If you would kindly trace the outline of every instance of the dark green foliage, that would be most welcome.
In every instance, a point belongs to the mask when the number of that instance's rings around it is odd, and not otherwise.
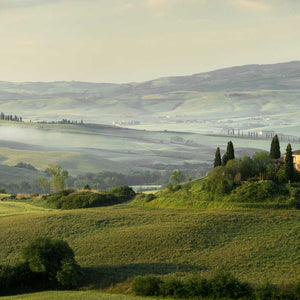
[[[298,279],[296,283],[293,285],[292,290],[293,294],[294,294],[296,299],[300,299],[300,279]]]
[[[6,190],[3,188],[0,189],[0,194],[6,194]]]
[[[31,270],[28,262],[20,262],[13,266],[1,266],[0,269],[0,293],[4,293],[12,290],[13,289],[24,289],[30,287],[30,285],[32,285],[34,278],[34,274]]]
[[[219,272],[221,273],[217,273],[214,277],[209,280],[210,285],[211,293],[215,298],[235,299],[239,299],[243,297],[250,296],[251,294],[251,290],[250,286],[246,283],[242,282],[236,278],[231,274],[227,272]]]
[[[234,149],[232,141],[229,141],[227,145],[227,149],[226,153],[228,160],[234,159],[235,158]]]
[[[28,163],[20,162],[14,167],[16,167],[26,169],[34,171],[37,171],[37,169],[32,165]]]
[[[221,166],[222,164],[221,158],[220,149],[218,146],[215,154],[214,164],[214,168],[218,166]]]
[[[185,280],[184,287],[185,287],[186,297],[194,298],[195,297],[199,297],[204,298],[211,294],[211,289],[210,282],[205,278],[199,277],[201,276],[191,275]]]
[[[277,286],[269,282],[265,282],[263,283],[258,285],[255,289],[255,293],[256,299],[261,300],[269,300],[276,299],[277,293],[278,293],[278,289]]]
[[[162,282],[160,279],[154,276],[149,275],[147,276],[137,276],[134,280],[132,284],[132,289],[135,294],[141,296],[156,296],[160,295],[160,286]]]
[[[136,295],[147,296],[159,296],[185,299],[199,297],[199,298],[220,299],[233,299],[250,298],[252,294],[252,290],[248,283],[242,282],[229,273],[225,272],[221,272],[209,279],[204,278],[196,275],[189,276],[184,279],[180,279],[174,276],[168,278],[164,280],[161,280],[153,276],[137,276],[133,282],[132,287]]]
[[[221,161],[222,166],[225,166],[227,163],[229,159],[228,158],[227,154],[225,152],[222,158],[222,163]]]
[[[271,144],[270,153],[270,158],[275,159],[277,159],[281,157],[280,147],[279,140],[277,135],[275,135],[272,140]]]
[[[50,287],[57,287],[57,283],[61,288],[69,289],[78,286],[82,275],[79,265],[76,264],[73,250],[69,247],[67,243],[61,240],[53,240],[46,238],[38,238],[23,249],[23,254],[24,262],[19,262],[14,266],[0,266],[0,294],[16,293],[22,291],[32,291],[36,289],[46,289]]]
[[[104,206],[112,205],[122,203],[132,199],[135,195],[133,189],[127,186],[122,186],[110,190],[106,192],[102,192],[82,191],[77,192],[71,189],[65,190],[55,193],[48,195],[44,195],[42,199],[47,201],[48,206],[60,209],[69,209],[84,208]]]
[[[84,190],[91,190],[91,188],[89,184],[87,184],[84,186]]]
[[[61,286],[62,288],[69,289],[73,288],[79,285],[81,277],[82,277],[81,271],[79,265],[78,266],[74,260],[75,259],[65,259],[61,261],[61,269],[57,272],[56,277],[57,281]]]
[[[61,270],[62,266],[62,262],[66,260],[74,261],[74,252],[65,241],[59,240],[52,240],[48,238],[38,238],[32,242],[27,246],[23,250],[23,258],[30,263],[30,266],[33,271],[40,272],[44,272],[50,280],[55,279],[57,272]]]
[[[162,296],[166,297],[170,296],[176,298],[183,298],[186,296],[186,292],[184,284],[181,280],[175,277],[171,277],[173,278],[169,278],[162,282],[160,286],[160,292]]]
[[[135,195],[135,193],[133,189],[131,187],[127,186],[119,186],[121,187],[116,187],[109,190],[108,192],[109,194],[113,194],[119,197],[125,199],[123,200],[128,200],[132,199]]]
[[[295,175],[295,171],[293,161],[293,154],[291,144],[288,144],[287,149],[286,147],[285,165],[285,173],[287,181],[292,182],[294,181]]]

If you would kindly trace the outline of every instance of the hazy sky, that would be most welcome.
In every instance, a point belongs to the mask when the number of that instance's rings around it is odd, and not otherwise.
[[[271,63],[300,60],[300,0],[141,0],[0,0],[0,81],[40,81],[73,80],[101,82],[122,82],[141,81],[169,75],[181,75],[197,73],[223,67],[256,63]]]

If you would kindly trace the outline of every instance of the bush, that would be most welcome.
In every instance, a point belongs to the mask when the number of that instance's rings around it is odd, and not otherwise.
[[[149,275],[147,276],[137,276],[134,280],[132,286],[133,291],[136,295],[143,296],[156,296],[160,295],[160,286],[162,282],[160,279],[154,276]]]
[[[113,194],[117,196],[126,200],[129,200],[133,198],[136,194],[132,188],[128,186],[120,186],[122,187],[117,187],[109,190],[108,192],[109,194]]]
[[[3,294],[3,292],[13,290],[17,288],[27,288],[33,285],[34,278],[34,274],[31,270],[28,262],[20,262],[13,266],[5,266],[1,267],[0,274],[0,290]]]
[[[296,299],[300,299],[300,279],[298,279],[298,281],[294,284],[292,288],[293,294],[294,294]]]
[[[250,286],[246,283],[240,281],[231,274],[227,272],[219,272],[221,273],[217,273],[214,277],[209,280],[211,292],[211,295],[217,298],[236,299],[252,295],[251,294],[251,290]]]
[[[81,278],[82,273],[81,275],[80,267],[76,264],[74,260],[70,259],[64,259],[61,263],[61,269],[57,272],[56,277],[57,280],[63,288],[70,289],[74,287],[78,286],[79,283]]]
[[[277,289],[276,285],[272,284],[268,282],[264,282],[264,283],[258,285],[255,289],[255,295],[258,300],[270,300],[275,298],[277,294],[278,289]]]
[[[210,293],[211,292],[210,285],[207,279],[194,275],[192,275],[186,279],[184,283],[186,295],[188,297],[199,297],[203,298],[207,297]]]
[[[183,282],[175,277],[171,278],[170,278],[161,283],[160,288],[161,295],[165,297],[170,296],[177,298],[181,298],[186,296],[186,291]]]

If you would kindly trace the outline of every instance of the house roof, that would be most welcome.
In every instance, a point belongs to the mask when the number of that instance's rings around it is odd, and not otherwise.
[[[296,155],[300,155],[300,150],[297,150],[292,152],[294,153],[292,154]]]

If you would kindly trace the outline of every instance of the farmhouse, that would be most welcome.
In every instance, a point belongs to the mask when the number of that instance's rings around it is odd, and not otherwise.
[[[295,168],[299,171],[300,171],[300,150],[295,150],[297,151],[293,151],[293,160]]]

